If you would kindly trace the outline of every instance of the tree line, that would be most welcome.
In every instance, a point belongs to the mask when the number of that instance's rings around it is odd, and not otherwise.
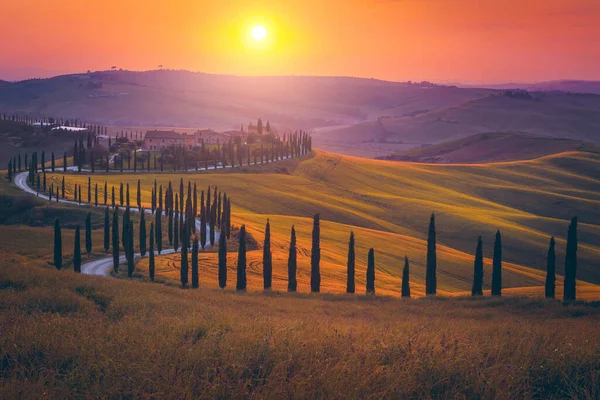
[[[180,248],[181,257],[180,268],[181,287],[186,288],[189,282],[190,264],[189,254],[191,249],[191,288],[199,288],[198,255],[199,247],[205,247],[206,232],[202,233],[202,227],[206,228],[206,224],[201,222],[199,234],[187,221],[191,221],[190,209],[194,211],[195,199],[190,197],[191,186],[188,181],[188,195],[185,208],[185,219],[182,212],[183,203],[178,195],[167,194],[165,201],[166,213],[169,217],[169,243],[176,252]],[[228,284],[227,241],[231,237],[230,200],[223,194],[223,211],[218,211],[221,195],[214,189],[215,196],[212,201],[209,186],[205,204],[203,190],[201,200],[201,221],[210,221],[210,244],[214,245],[216,228],[220,229],[218,252],[218,286],[224,289]],[[577,217],[573,217],[568,229],[563,301],[568,302],[576,300],[577,242]],[[437,295],[437,250],[435,216],[431,214],[427,240],[425,287],[426,296]],[[310,276],[310,293],[321,293],[321,279],[320,214],[313,216]],[[237,291],[245,291],[247,287],[247,228],[243,225],[239,228],[235,286]],[[502,234],[497,230],[494,240],[491,285],[491,296],[502,296]],[[262,249],[263,290],[272,290],[273,267],[270,222],[267,218]],[[129,277],[133,275],[133,224],[130,220],[129,206],[122,215],[122,242],[126,257]],[[471,296],[482,296],[484,283],[483,254],[483,240],[479,235],[475,253]],[[295,227],[291,225],[287,269],[288,292],[297,292],[297,248]],[[545,288],[545,298],[555,299],[556,268],[555,240],[552,236],[547,255],[547,266]],[[156,223],[152,223],[150,229],[149,277],[154,282],[155,272],[154,249],[162,250],[162,226],[159,217],[162,213],[156,212]],[[355,278],[356,258],[354,233],[351,231],[348,244],[346,292],[351,295],[356,292]],[[373,247],[368,251],[366,275],[366,295],[376,294],[375,251]],[[116,273],[119,266],[119,221],[118,207],[113,210],[112,225],[113,265]],[[411,298],[409,259],[405,255],[402,272],[401,297]],[[55,265],[59,270],[62,265],[62,241],[58,219],[55,225]],[[146,236],[144,214],[142,211],[140,224],[139,245],[141,256],[146,255]],[[109,250],[110,225],[109,207],[105,212],[104,246],[107,254]],[[91,248],[91,226],[88,215],[86,222],[86,250],[89,256]],[[79,227],[77,227],[75,256],[78,261],[74,262],[76,271],[80,273]],[[170,184],[166,193],[173,193]],[[183,181],[180,181],[180,194],[182,190]],[[218,221],[214,229],[212,221]],[[162,204],[157,210],[162,210]]]

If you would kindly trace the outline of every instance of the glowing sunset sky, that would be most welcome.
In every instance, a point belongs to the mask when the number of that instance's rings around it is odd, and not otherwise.
[[[89,70],[105,70],[114,65],[124,69],[144,70],[163,65],[167,68],[242,75],[336,75],[370,77],[392,80],[422,80],[478,83],[539,81],[565,78],[582,79],[600,79],[600,0],[588,0],[265,0],[261,1],[243,0],[161,0],[0,0],[0,9],[3,19],[0,29],[0,79],[18,79]],[[261,44],[251,43],[250,31],[255,24],[264,25],[270,34]]]

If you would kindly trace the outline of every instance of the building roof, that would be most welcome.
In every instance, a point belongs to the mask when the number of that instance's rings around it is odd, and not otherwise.
[[[180,139],[181,141],[182,137],[181,134],[174,131],[160,131],[154,130],[156,131],[147,131],[145,138],[152,139]]]

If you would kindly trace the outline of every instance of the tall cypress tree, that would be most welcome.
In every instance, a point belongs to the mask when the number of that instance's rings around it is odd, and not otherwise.
[[[115,189],[113,185],[112,187],[111,192],[111,204],[113,209],[114,209],[116,205],[115,198]]]
[[[51,171],[54,172],[55,172],[55,155],[53,151],[51,154]]]
[[[130,196],[129,183],[127,183],[126,186],[126,205],[129,209],[130,205]]]
[[[94,196],[95,201],[95,207],[99,206],[98,205],[98,185],[96,182],[95,187],[95,193],[94,191],[95,197]]]
[[[86,251],[89,259],[91,255],[92,246],[91,217],[91,212],[87,213],[85,226],[86,230],[86,235],[85,237]]]
[[[172,208],[171,207],[168,211],[168,241],[170,246],[172,246],[173,242],[173,227],[174,229],[173,223],[173,219],[174,217]]]
[[[109,208],[107,207],[105,208],[104,225],[104,247],[105,253],[107,256],[110,248],[110,227]]]
[[[200,233],[201,241],[200,239],[200,244],[203,250],[205,248],[206,244],[207,235],[206,226],[207,225],[206,218],[206,209],[207,208],[203,207],[201,212]]]
[[[483,295],[483,257],[482,242],[482,238],[483,237],[479,236],[477,245],[476,249],[474,265],[474,275],[472,289],[472,296],[479,296]]]
[[[409,270],[409,261],[407,256],[405,256],[405,261],[402,274],[402,281],[401,296],[404,297],[410,298],[411,295],[410,291]]]
[[[556,258],[555,253],[555,240],[552,236],[550,240],[549,249],[547,255],[547,272],[545,286],[545,298],[555,299],[555,283],[556,279],[555,272],[555,262]]]
[[[127,250],[127,241],[129,237],[128,235],[128,231],[130,218],[130,209],[128,206],[123,214],[123,219],[122,236],[121,240],[125,253]]]
[[[142,207],[140,213],[140,224],[139,243],[139,247],[141,256],[144,257],[147,249],[146,232],[145,211]]]
[[[174,230],[173,228],[174,233],[174,237],[173,246],[175,251],[177,251],[179,247],[179,230],[180,232],[179,225],[179,219],[177,215],[175,216],[174,225]],[[176,194],[176,198],[177,200],[177,196]]]
[[[63,258],[62,257],[62,238],[60,224],[58,219],[56,219],[54,229],[54,265],[59,271],[62,267]]]
[[[138,208],[139,211],[141,208],[141,186],[140,179],[138,179],[137,184],[137,192],[136,197]]]
[[[355,293],[355,243],[354,234],[355,233],[351,232],[349,242],[348,254],[347,265],[347,287],[346,292],[351,294]]]
[[[375,249],[371,248],[368,253],[368,262],[366,276],[366,294],[375,294],[375,263],[374,250]]]
[[[239,245],[237,267],[237,277],[236,290],[241,291],[246,291],[246,228],[244,224],[240,229],[239,236]]]
[[[73,263],[74,267],[74,272],[79,273],[81,273],[81,254],[80,233],[80,227],[81,226],[77,225],[75,234],[74,249]]]
[[[152,221],[151,225],[150,230],[149,255],[149,273],[151,281],[154,282],[155,268],[154,242],[155,241],[154,234],[154,224]]]
[[[126,245],[127,247],[126,254],[128,269],[128,275],[129,279],[132,279],[134,270],[134,247],[133,245],[134,239],[133,222],[129,220],[127,234],[128,236]]]
[[[222,232],[219,237],[218,262],[218,275],[219,287],[222,289],[226,287],[227,279],[227,246],[226,237]]]
[[[317,212],[314,217],[313,223],[312,238],[311,263],[311,293],[320,293],[320,279],[321,281],[320,272],[320,216]]]
[[[155,215],[155,228],[156,230],[155,235],[156,245],[158,253],[159,254],[161,254],[162,248],[162,208],[159,207]]]
[[[113,268],[114,272],[118,274],[119,262],[119,234],[118,211],[118,207],[114,208],[112,226],[112,238]]]
[[[105,179],[104,190],[104,205],[107,205],[108,197],[108,191],[107,182]]]
[[[198,288],[199,286],[198,260],[198,257],[199,245],[197,237],[195,236],[193,241],[192,250],[192,288]]]
[[[502,252],[501,235],[498,229],[496,233],[494,247],[493,262],[492,271],[492,275],[491,296],[501,296],[502,284]]]
[[[576,300],[576,273],[578,260],[577,259],[578,236],[577,235],[577,216],[573,217],[569,226],[567,240],[565,259],[564,295],[563,300],[567,302]]]
[[[67,170],[67,154],[68,153],[64,152],[63,157],[63,172],[66,172]]]
[[[437,278],[436,276],[437,272],[436,239],[435,220],[435,216],[433,213],[430,218],[430,222],[428,235],[427,246],[427,256],[426,279],[426,295],[435,295],[437,291]]]
[[[181,277],[182,288],[185,288],[188,282],[188,275],[189,271],[188,260],[188,248],[186,245],[182,245],[181,250],[181,269],[180,273]],[[185,237],[182,236],[182,242],[185,242]],[[185,236],[185,230],[184,232],[183,231],[184,235]]]
[[[291,231],[290,244],[288,256],[288,292],[296,292],[297,288],[297,260],[296,237],[295,228],[296,227],[292,226]]]
[[[91,203],[91,192],[92,194],[91,185],[91,177],[88,177],[88,191],[87,189],[88,199],[87,197],[88,201],[87,201],[90,205]]]
[[[120,205],[123,206],[124,202],[124,186],[122,181],[120,184],[120,194],[119,192],[120,198]]]
[[[272,254],[271,250],[270,229],[270,223],[268,218],[267,221],[265,231],[265,236],[263,250],[263,276],[264,290],[270,290],[272,285]]]
[[[65,178],[63,175],[62,179],[61,188],[61,193],[62,199],[65,199]]]

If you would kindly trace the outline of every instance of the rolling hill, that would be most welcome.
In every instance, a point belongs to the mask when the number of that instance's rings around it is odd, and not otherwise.
[[[600,145],[572,140],[541,137],[511,133],[483,133],[470,136],[465,138],[424,147],[404,152],[395,153],[381,158],[387,160],[433,163],[480,163],[506,161],[525,160],[568,151],[583,149],[590,151],[600,151]]]
[[[318,151],[314,157],[301,161],[292,159],[269,167],[212,174],[188,174],[183,177],[197,183],[199,187],[216,186],[234,199],[234,225],[246,224],[252,236],[260,243],[266,219],[271,219],[278,276],[284,278],[290,225],[296,224],[300,253],[299,269],[305,280],[309,265],[311,216],[319,211],[323,220],[323,286],[334,292],[343,291],[343,272],[345,268],[348,235],[353,229],[357,236],[359,275],[362,279],[368,247],[374,247],[377,255],[378,285],[384,293],[398,294],[403,255],[409,255],[416,293],[420,292],[424,274],[426,233],[430,212],[436,212],[440,252],[440,289],[445,293],[460,293],[470,289],[475,245],[478,236],[483,234],[486,258],[491,256],[491,242],[497,228],[502,232],[506,267],[504,280],[507,287],[532,287],[541,285],[544,278],[545,256],[550,236],[557,237],[558,260],[563,258],[566,229],[571,216],[578,215],[580,222],[579,279],[600,285],[600,273],[595,267],[600,259],[600,195],[598,191],[600,154],[585,152],[566,152],[529,161],[465,165],[435,165],[369,160]],[[154,178],[164,186],[170,181],[178,181],[181,174],[164,174],[142,177],[142,197],[148,205]],[[124,174],[95,174],[92,178],[103,186],[105,178],[110,186],[122,181],[136,188],[138,175]],[[87,175],[67,175],[67,186],[87,183]],[[248,256],[252,262],[258,262],[261,250]],[[50,181],[58,182],[62,175],[49,175]],[[490,277],[490,262],[488,258],[485,276]],[[278,279],[277,290],[284,290],[283,281]],[[215,266],[216,253],[210,261]],[[558,273],[563,271],[559,262]]]

